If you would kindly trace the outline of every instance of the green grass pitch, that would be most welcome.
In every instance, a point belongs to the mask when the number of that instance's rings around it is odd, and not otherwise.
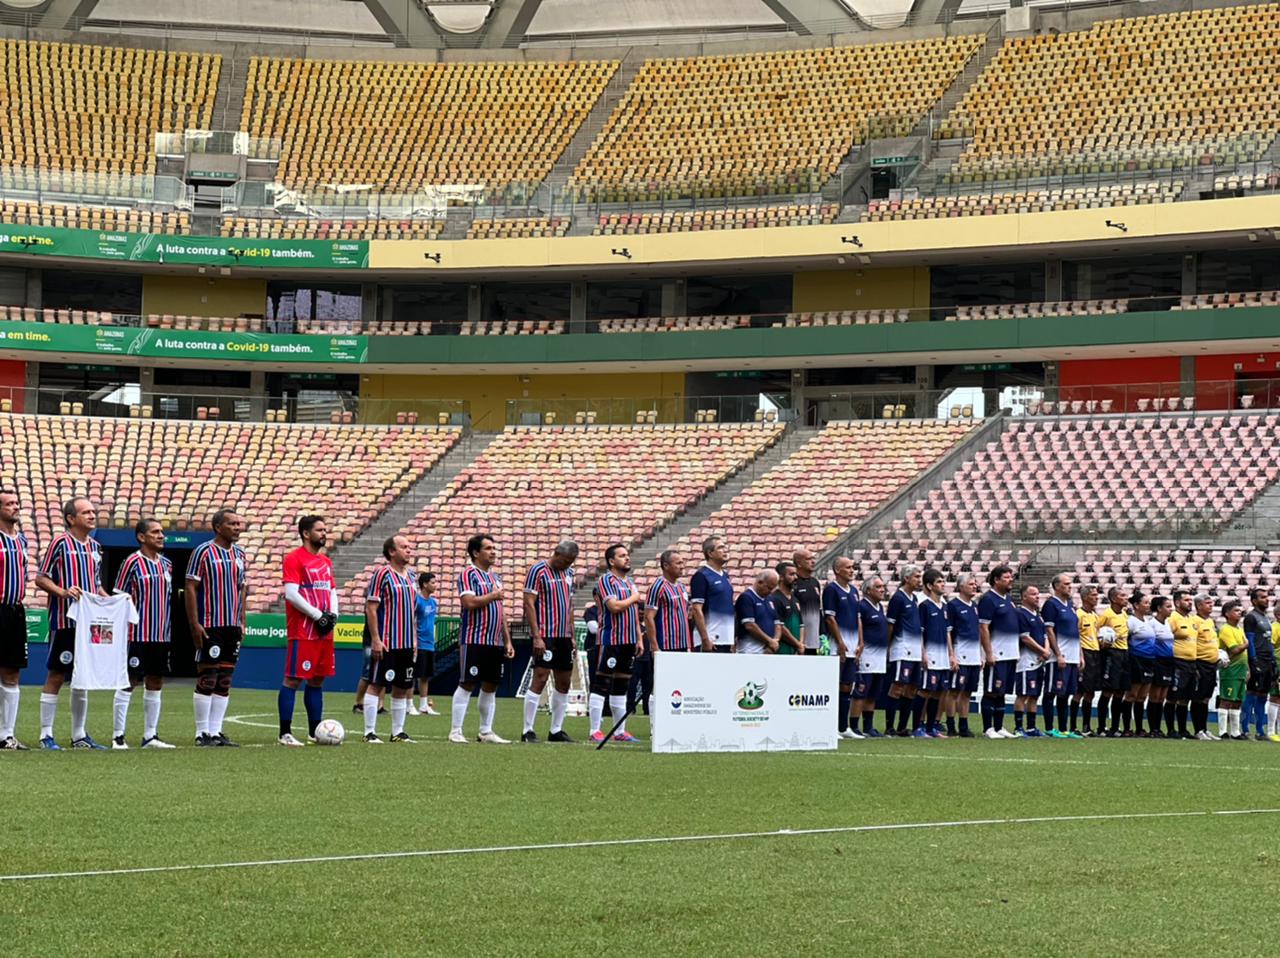
[[[1280,813],[1104,818],[533,850],[0,882],[3,954],[40,956],[691,955],[695,956],[1273,955],[1280,928]],[[274,692],[235,692],[229,714],[262,725],[228,724],[231,736],[258,749],[0,754],[4,825],[0,875],[185,865],[372,853],[1011,818],[1280,809],[1280,747],[1269,744],[1132,741],[849,741],[835,754],[653,756],[639,747],[449,745],[446,717],[408,719],[419,744],[285,750],[274,745]],[[160,733],[178,744],[190,741],[190,689],[169,691]],[[35,743],[38,689],[24,689],[20,738]],[[516,738],[520,708],[510,699],[500,701],[498,732]],[[354,731],[350,694],[332,693],[328,712]],[[109,725],[110,695],[92,696],[90,733]],[[130,743],[136,745],[141,695],[130,714]],[[57,732],[65,743],[69,707],[64,694]],[[570,719],[569,733],[585,739],[585,719]]]

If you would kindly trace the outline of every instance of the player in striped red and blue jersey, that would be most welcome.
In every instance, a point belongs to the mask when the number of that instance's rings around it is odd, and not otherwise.
[[[164,676],[170,671],[172,578],[172,562],[162,554],[166,536],[160,522],[152,518],[144,518],[137,523],[134,533],[140,548],[127,557],[118,570],[114,590],[131,596],[139,617],[139,622],[131,627],[128,655],[129,687],[115,692],[114,711],[113,749],[126,749],[125,731],[132,692],[140,680],[144,683],[144,727],[141,747],[166,749],[174,747],[157,736]]]
[[[88,498],[78,497],[64,503],[62,509],[66,530],[50,543],[35,579],[36,586],[49,594],[49,650],[47,664],[48,673],[41,697],[40,713],[41,747],[50,750],[59,748],[52,737],[60,689],[71,676],[74,668],[75,626],[66,613],[85,591],[105,596],[102,584],[100,546],[90,536],[96,525],[96,510]],[[73,689],[71,693],[72,746],[78,748],[103,749],[85,731],[89,692]]]
[[[550,559],[538,562],[530,568],[525,578],[523,601],[525,623],[531,633],[533,670],[530,685],[525,695],[523,742],[537,742],[534,726],[538,704],[549,677],[554,673],[554,684],[551,699],[551,720],[548,741],[557,742],[573,741],[562,729],[567,704],[576,648],[573,635],[573,599],[575,572],[572,566],[579,553],[579,546],[569,539],[557,545]]]
[[[654,652],[694,652],[693,635],[690,622],[690,598],[681,578],[684,572],[684,559],[677,551],[668,549],[659,556],[661,576],[654,581],[647,592],[644,609],[645,633],[650,654],[645,657],[645,688],[650,690],[649,715],[653,714],[652,700]]]
[[[452,706],[452,726],[448,740],[457,743],[466,743],[462,729],[472,692],[478,683],[480,722],[478,742],[504,745],[509,741],[494,733],[492,725],[496,704],[496,689],[502,678],[506,661],[515,656],[502,603],[504,596],[501,577],[493,570],[497,554],[496,542],[491,535],[480,533],[468,539],[467,550],[470,563],[458,576],[457,585],[461,608],[459,640],[460,682],[454,694]]]
[[[410,543],[404,535],[395,535],[384,541],[382,553],[387,563],[376,568],[366,591],[365,602],[366,621],[371,640],[368,680],[370,685],[363,699],[364,741],[373,744],[382,743],[375,731],[379,690],[390,689],[391,742],[414,742],[403,730],[414,682],[414,662],[416,655],[416,573],[410,567]]]
[[[600,612],[599,663],[589,697],[591,741],[600,742],[605,739],[601,728],[605,698],[607,694],[612,715],[621,718],[625,716],[627,690],[635,656],[641,652],[641,638],[639,608],[645,595],[637,589],[630,577],[631,568],[628,549],[620,543],[608,546],[605,555],[606,571],[598,580],[593,594]],[[625,731],[625,720],[618,723],[613,738],[618,741],[635,742],[636,738]]]
[[[186,573],[185,606],[196,654],[197,681],[193,698],[197,746],[235,747],[222,728],[229,701],[229,693],[244,634],[247,585],[247,561],[244,550],[237,544],[244,527],[243,519],[231,509],[223,508],[213,514],[210,523],[216,537],[197,546],[190,557]]]
[[[13,491],[3,490],[0,494],[0,750],[28,750],[17,738],[15,732],[20,697],[19,676],[28,663],[28,650],[24,602],[27,584],[28,545],[25,536],[18,528],[20,505],[18,497]]]

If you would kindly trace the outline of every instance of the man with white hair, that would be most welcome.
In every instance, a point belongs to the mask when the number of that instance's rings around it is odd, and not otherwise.
[[[899,588],[890,599],[886,613],[892,632],[889,654],[888,726],[886,733],[904,737],[920,730],[924,699],[919,695],[918,680],[922,659],[923,633],[916,595],[922,584],[922,573],[915,566],[905,566],[900,571]],[[898,712],[896,733],[892,726],[895,707]],[[909,718],[912,724],[912,732],[908,733],[907,726]]]
[[[753,585],[738,596],[735,605],[737,652],[741,654],[761,654],[778,652],[780,637],[780,626],[770,597],[778,582],[778,574],[771,569],[761,569],[755,575]]]

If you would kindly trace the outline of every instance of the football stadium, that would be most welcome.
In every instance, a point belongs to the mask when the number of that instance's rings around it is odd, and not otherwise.
[[[1280,927],[1280,291],[1280,4],[1211,0],[366,0],[0,0],[0,801],[0,899],[5,954],[28,956],[679,955],[1270,955]]]

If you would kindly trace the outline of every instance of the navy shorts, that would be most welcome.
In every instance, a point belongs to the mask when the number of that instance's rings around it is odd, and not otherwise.
[[[1014,658],[1013,659],[999,660],[992,665],[986,665],[983,670],[983,679],[984,693],[994,695],[1005,695],[1010,693],[1014,684],[1017,662]]]
[[[840,663],[839,672],[839,685],[854,685],[858,672],[857,662],[852,656],[848,656]]]
[[[51,631],[49,635],[49,651],[47,655],[46,666],[48,671],[60,674],[69,679],[74,672],[75,628],[65,628]]]
[[[916,661],[899,660],[899,661],[889,663],[890,679],[891,684],[897,684],[916,685],[921,663]]]
[[[1044,674],[1044,666],[1016,672],[1014,686],[1014,695],[1019,696],[1038,696],[1043,686]]]
[[[1059,668],[1055,662],[1045,664],[1044,688],[1047,693],[1055,695],[1074,695],[1079,690],[1079,666],[1075,663],[1068,663]]]
[[[856,675],[853,685],[853,698],[860,700],[869,700],[873,702],[878,699],[885,682],[885,673],[878,673],[860,672]]]
[[[952,687],[953,679],[956,674],[948,669],[929,669],[921,671],[921,690],[928,693],[938,693],[950,691]]]
[[[956,672],[952,673],[951,686],[952,690],[961,693],[972,693],[978,691],[981,674],[981,665],[960,665]]]

